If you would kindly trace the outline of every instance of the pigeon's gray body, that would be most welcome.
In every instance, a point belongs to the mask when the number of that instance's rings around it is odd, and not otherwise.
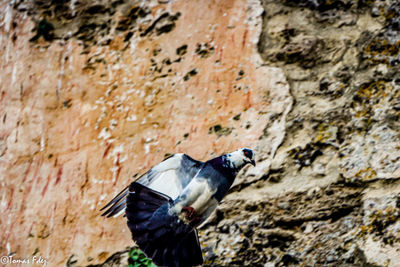
[[[132,233],[132,237],[143,251],[159,266],[190,266],[202,264],[202,256],[195,228],[204,222],[209,216],[228,191],[240,169],[248,163],[254,164],[254,153],[249,149],[241,149],[205,162],[197,161],[184,154],[176,154],[155,166],[119,194],[102,209],[108,208],[102,215],[115,216],[125,212],[128,219],[128,225]]]
[[[148,173],[139,178],[137,182],[152,189],[163,193],[169,196],[174,199],[177,197],[203,167],[205,163],[193,159],[185,154],[175,154],[165,160],[151,169]]]

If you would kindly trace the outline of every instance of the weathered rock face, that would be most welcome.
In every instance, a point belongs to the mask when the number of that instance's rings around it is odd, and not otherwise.
[[[399,31],[400,5],[395,1],[254,1],[32,1],[0,3],[0,119],[1,212],[8,215],[0,218],[0,255],[15,253],[15,259],[39,254],[53,265],[84,265],[101,263],[114,253],[105,265],[126,263],[126,252],[114,254],[133,244],[124,219],[103,220],[98,209],[135,177],[171,153],[184,152],[201,160],[244,146],[255,148],[258,158],[257,167],[245,169],[238,178],[229,194],[200,233],[206,265],[221,266],[353,265],[357,266],[372,265],[395,266],[400,260],[400,128]]]
[[[399,112],[398,105],[400,90],[398,60],[400,43],[398,35],[399,4],[395,2],[317,1],[264,1],[263,28],[258,45],[258,50],[267,65],[281,68],[287,77],[295,103],[285,126],[286,137],[273,159],[270,171],[261,179],[238,192],[233,192],[219,209],[216,218],[202,231],[208,265],[230,266],[234,265],[273,266],[302,265],[351,266],[396,266],[400,263],[399,226],[400,196],[399,191],[400,165]]]

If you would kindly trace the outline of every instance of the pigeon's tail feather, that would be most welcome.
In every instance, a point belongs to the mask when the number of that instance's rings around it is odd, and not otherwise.
[[[203,264],[203,259],[199,241],[198,240],[197,233],[196,229],[185,236],[180,242],[175,242],[176,246],[170,247],[168,250],[169,257],[168,255],[169,262],[169,266],[195,266]]]
[[[128,225],[131,231],[133,238],[139,247],[150,258],[159,266],[194,266],[202,264],[203,260],[200,245],[198,239],[196,230],[190,226],[184,223],[176,216],[168,214],[168,209],[173,200],[165,195],[135,182],[130,185],[127,200],[126,214],[128,219]]]

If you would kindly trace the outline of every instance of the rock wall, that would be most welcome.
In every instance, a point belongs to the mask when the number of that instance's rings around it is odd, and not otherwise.
[[[395,266],[400,260],[400,134],[399,26],[400,6],[396,1],[258,1],[254,0],[208,1],[49,1],[29,0],[0,3],[0,186],[0,212],[8,215],[0,218],[0,254],[23,258],[38,255],[47,259],[50,265],[126,265],[126,247],[133,245],[124,218],[106,220],[98,215],[101,207],[132,180],[171,153],[184,152],[202,160],[245,146],[256,150],[258,167],[245,169],[239,176],[230,193],[199,233],[207,266],[277,266],[298,265]]]
[[[400,5],[395,1],[263,1],[263,28],[258,44],[258,50],[266,65],[282,68],[290,85],[290,90],[295,102],[285,125],[286,137],[272,161],[270,170],[262,178],[243,189],[234,190],[219,209],[216,218],[202,233],[209,265],[301,266],[398,266],[400,259],[399,245],[400,177],[399,100],[400,92],[398,59],[400,46],[399,35]]]

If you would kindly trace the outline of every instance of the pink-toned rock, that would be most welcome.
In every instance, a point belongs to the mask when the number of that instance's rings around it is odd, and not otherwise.
[[[111,254],[133,244],[124,218],[106,219],[99,216],[101,207],[132,180],[131,176],[142,173],[163,159],[166,153],[185,152],[200,161],[242,147],[255,148],[264,161],[250,178],[244,175],[238,180],[256,179],[269,169],[269,162],[283,138],[285,117],[292,103],[285,77],[280,69],[262,66],[257,53],[256,44],[260,33],[261,13],[257,1],[181,1],[164,4],[150,3],[152,21],[165,11],[174,14],[181,13],[172,31],[158,35],[151,33],[141,37],[140,31],[134,32],[129,42],[116,33],[108,45],[92,46],[84,50],[80,42],[73,38],[48,42],[41,37],[35,42],[29,42],[33,35],[34,24],[30,17],[16,11],[5,3],[0,4],[1,32],[0,47],[0,211],[3,215],[0,219],[0,255],[16,252],[15,257],[25,258],[35,253],[47,259],[50,266],[63,265],[71,257],[80,265],[102,262]],[[149,28],[150,23],[144,22],[137,27]]]

